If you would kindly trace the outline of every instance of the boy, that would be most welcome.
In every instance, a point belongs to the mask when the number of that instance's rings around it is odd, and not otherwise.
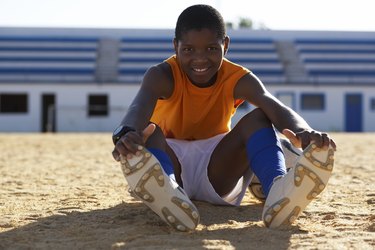
[[[175,55],[148,70],[143,79],[140,89],[121,124],[113,133],[113,139],[115,146],[112,157],[121,162],[122,169],[133,194],[140,199],[165,221],[176,229],[182,231],[194,229],[199,222],[199,212],[190,199],[204,201],[219,205],[240,205],[242,199],[254,173],[260,182],[266,199],[262,217],[266,226],[272,228],[291,224],[316,195],[325,188],[333,168],[333,152],[336,146],[328,134],[315,131],[296,113],[281,103],[267,91],[259,79],[247,69],[233,63],[224,58],[229,46],[229,38],[226,34],[224,20],[217,10],[207,5],[194,5],[181,12],[176,25],[174,43]],[[293,145],[305,149],[294,167],[287,173],[282,149],[274,127],[285,135]],[[234,128],[230,130],[230,120],[236,109],[243,101],[247,101],[258,108],[243,117]]]

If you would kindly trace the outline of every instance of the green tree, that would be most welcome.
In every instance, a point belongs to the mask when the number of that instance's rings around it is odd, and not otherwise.
[[[253,27],[253,22],[250,18],[240,17],[238,27],[239,25],[239,29],[240,28],[252,29]]]

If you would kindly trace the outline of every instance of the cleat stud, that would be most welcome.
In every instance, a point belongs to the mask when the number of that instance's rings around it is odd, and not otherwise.
[[[135,192],[139,193],[140,191],[141,193],[141,188],[140,187],[136,187],[135,190]]]
[[[312,179],[316,179],[317,178],[316,174],[315,174],[311,172],[309,175]]]
[[[161,169],[160,165],[155,165],[154,168],[154,170],[160,170]]]
[[[277,206],[276,204],[273,208],[273,211],[277,212],[280,211],[281,207],[278,203]]]
[[[128,193],[132,193],[133,192],[131,188],[129,188],[128,191]]]
[[[303,154],[308,158],[311,156],[311,155],[312,154],[308,153]]]
[[[299,171],[303,171],[304,168],[302,166],[298,166],[297,169]]]
[[[326,185],[322,184],[320,186],[319,184],[319,189],[322,190],[326,187],[324,186]]]
[[[174,217],[172,216],[168,216],[167,219],[170,223],[174,223],[176,221]]]
[[[124,172],[127,174],[128,174],[132,171],[130,169],[126,168],[125,168]]]
[[[292,223],[298,218],[296,216],[292,216],[289,218],[289,222]]]
[[[321,165],[321,163],[317,161],[314,161],[314,163],[312,163],[316,166],[320,167]]]
[[[314,198],[318,195],[316,192],[314,192],[310,195]]]
[[[298,176],[296,176],[295,179],[296,182],[300,182],[301,180],[302,179]]]
[[[189,204],[185,202],[182,202],[181,206],[186,209],[189,208]]]
[[[191,214],[194,219],[196,219],[200,216],[199,215],[196,211],[193,211],[192,214]]]
[[[334,160],[334,155],[330,155],[329,158],[330,160]]]
[[[312,144],[311,146],[313,149],[317,148],[316,144]]]
[[[145,165],[141,162],[137,164],[136,168],[139,169],[143,167]]]
[[[164,180],[164,176],[162,175],[161,174],[158,178],[158,180],[163,181]]]
[[[149,195],[145,194],[143,197],[144,200],[147,200],[151,197]]]
[[[149,153],[145,153],[145,157],[149,158],[150,156],[151,158],[151,154]]]
[[[147,180],[149,178],[149,174],[145,173],[142,177],[142,180]]]
[[[186,227],[182,225],[178,225],[177,228],[179,231],[185,231],[186,229]]]
[[[271,223],[272,217],[271,215],[266,215],[266,218],[265,216],[264,220],[269,223],[270,221]]]
[[[330,170],[334,169],[333,168],[333,166],[331,165],[327,165],[327,169]]]

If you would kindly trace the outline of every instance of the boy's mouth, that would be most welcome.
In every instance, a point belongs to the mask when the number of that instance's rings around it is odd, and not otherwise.
[[[195,72],[202,73],[208,71],[209,68],[193,68],[191,69]]]

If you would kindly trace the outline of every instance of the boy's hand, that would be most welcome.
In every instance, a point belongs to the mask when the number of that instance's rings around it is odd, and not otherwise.
[[[155,124],[150,123],[142,132],[132,131],[131,131],[127,133],[118,140],[112,153],[113,157],[116,161],[120,161],[120,155],[122,155],[130,159],[133,155],[137,155],[137,152],[142,149],[150,135],[154,132],[156,127]]]
[[[333,139],[331,139],[327,133],[324,133],[312,130],[313,131],[304,131],[296,133],[288,129],[284,129],[282,132],[289,140],[295,147],[305,149],[310,143],[315,142],[318,148],[328,149],[329,145],[333,145],[332,146],[336,151],[336,145]]]

